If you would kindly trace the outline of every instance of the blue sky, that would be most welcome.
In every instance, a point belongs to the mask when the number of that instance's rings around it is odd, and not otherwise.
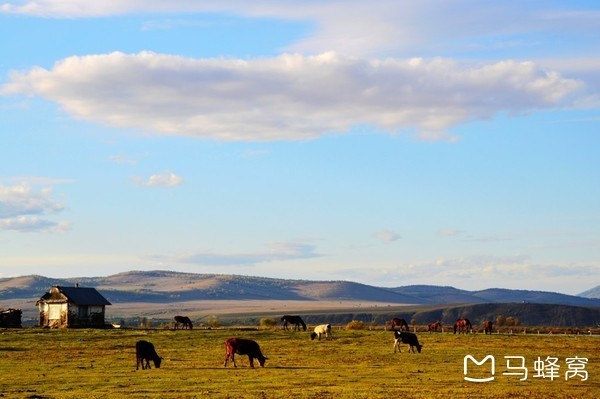
[[[134,1],[0,1],[0,277],[33,274],[55,277],[100,276],[131,270],[167,270],[323,280],[349,280],[381,286],[420,284],[450,285],[465,289],[503,288],[545,290],[575,294],[600,284],[600,8],[596,2],[520,1],[491,2],[469,1],[368,2],[358,1]]]

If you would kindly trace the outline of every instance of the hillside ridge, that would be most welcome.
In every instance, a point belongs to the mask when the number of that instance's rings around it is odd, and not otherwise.
[[[38,275],[31,275],[0,279],[0,300],[5,301],[13,299],[37,299],[53,285],[79,285],[97,288],[111,303],[136,302],[165,302],[170,303],[200,300],[301,300],[305,301],[344,300],[420,305],[445,304],[505,303],[537,303],[579,306],[600,306],[600,299],[563,294],[552,292],[491,288],[483,290],[469,291],[447,286],[421,285],[413,285],[390,288],[379,287],[355,282],[340,280],[317,281],[311,280],[287,279],[224,274],[200,274],[160,270],[146,271],[138,271],[134,270],[103,277],[86,277],[55,279]]]

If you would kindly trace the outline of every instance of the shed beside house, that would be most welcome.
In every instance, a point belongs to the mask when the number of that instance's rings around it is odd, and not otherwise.
[[[8,309],[4,309],[0,308],[0,328],[22,328],[21,319],[22,311],[19,309],[14,309],[10,308]]]
[[[105,306],[112,304],[105,298],[94,288],[53,286],[50,291],[43,295],[36,303],[38,305],[40,316],[40,326],[45,327],[90,327],[101,328],[105,327]]]

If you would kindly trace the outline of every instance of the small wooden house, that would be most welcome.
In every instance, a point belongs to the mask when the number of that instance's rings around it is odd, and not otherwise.
[[[53,286],[50,291],[43,295],[37,302],[40,315],[40,326],[45,327],[90,327],[101,328],[105,327],[105,305],[112,305],[108,300],[103,297],[96,289],[76,286],[75,287]]]

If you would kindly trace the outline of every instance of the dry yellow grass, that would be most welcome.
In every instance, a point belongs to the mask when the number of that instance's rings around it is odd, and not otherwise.
[[[334,340],[310,341],[308,332],[285,332],[281,330],[194,330],[190,331],[152,330],[44,330],[37,329],[3,330],[0,334],[0,394],[10,398],[241,398],[388,398],[392,397],[417,398],[460,397],[479,398],[596,398],[600,389],[600,337],[585,335],[486,335],[418,334],[424,346],[422,354],[408,353],[406,345],[401,353],[393,353],[393,337],[390,331],[346,330],[334,328]],[[223,367],[225,338],[239,336],[257,340],[268,359],[265,369],[249,369],[247,357],[240,356],[237,369]],[[463,378],[463,361],[467,354],[481,360],[487,354],[493,355],[497,361],[495,380],[488,383],[467,382]],[[141,338],[153,342],[159,354],[165,359],[161,368],[135,371],[134,343]],[[554,380],[533,377],[535,359],[558,356],[561,376]],[[524,356],[530,375],[526,381],[519,381],[519,377],[503,375],[507,370],[504,356]],[[585,368],[589,380],[576,377],[565,381],[566,357],[589,358]],[[481,375],[471,368],[473,376]]]

